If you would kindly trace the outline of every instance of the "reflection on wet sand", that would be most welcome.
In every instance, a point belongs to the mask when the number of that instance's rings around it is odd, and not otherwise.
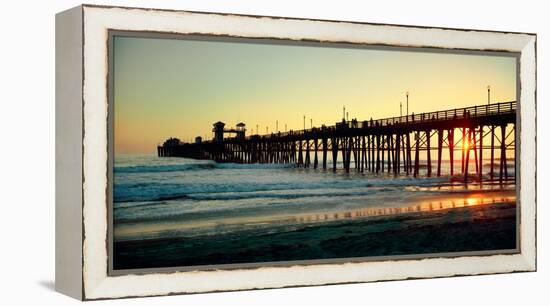
[[[325,221],[366,217],[377,216],[397,215],[399,214],[421,212],[429,212],[474,206],[493,204],[504,204],[515,203],[516,198],[514,194],[498,193],[497,195],[489,196],[486,194],[481,193],[479,194],[473,194],[466,196],[455,196],[442,199],[435,199],[423,200],[413,205],[402,207],[375,207],[349,211],[314,214],[296,216],[292,221],[299,222],[308,222]]]

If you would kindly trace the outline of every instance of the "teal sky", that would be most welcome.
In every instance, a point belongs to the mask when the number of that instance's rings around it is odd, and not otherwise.
[[[151,38],[114,37],[114,63],[115,153],[144,153],[155,152],[157,144],[169,137],[177,137],[187,142],[196,136],[211,137],[212,123],[221,120],[231,127],[241,121],[246,123],[249,131],[255,133],[258,124],[262,135],[268,125],[270,133],[275,130],[275,121],[279,120],[279,130],[302,128],[305,114],[308,128],[312,117],[314,126],[331,125],[341,119],[343,105],[349,112],[349,117],[362,120],[395,116],[399,115],[399,103],[403,102],[403,113],[405,113],[405,92],[410,91],[409,112],[417,113],[487,103],[487,85],[491,85],[491,102],[516,100],[516,59],[512,57],[342,48],[326,47],[195,41]]]

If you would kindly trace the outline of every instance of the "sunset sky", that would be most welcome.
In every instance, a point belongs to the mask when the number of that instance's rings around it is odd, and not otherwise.
[[[277,119],[282,132],[285,127],[296,130],[303,128],[303,114],[307,117],[307,128],[312,117],[314,126],[331,125],[342,119],[342,107],[349,111],[349,117],[361,120],[398,116],[400,101],[405,114],[405,92],[409,91],[409,112],[418,113],[487,103],[487,85],[491,85],[491,102],[516,100],[516,57],[439,53],[328,47],[195,41],[151,38],[114,37],[114,97],[115,153],[156,153],[156,145],[169,137],[176,137],[188,142],[196,136],[211,138],[212,123],[223,120],[229,128],[242,121],[247,124],[248,134],[259,125],[262,135],[268,125],[270,132],[274,131]]]

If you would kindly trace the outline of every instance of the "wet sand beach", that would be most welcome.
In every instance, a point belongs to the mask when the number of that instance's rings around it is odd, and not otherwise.
[[[334,220],[329,222],[303,222],[290,227],[272,228],[267,232],[254,229],[215,235],[155,239],[114,242],[115,269],[126,269],[204,265],[286,261],[317,259],[368,257],[494,250],[508,250],[516,248],[516,201],[492,202],[470,206],[467,203],[461,207],[414,211],[391,214]]]

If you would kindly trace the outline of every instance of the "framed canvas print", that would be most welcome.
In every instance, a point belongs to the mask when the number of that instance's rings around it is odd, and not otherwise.
[[[531,34],[272,17],[82,5],[56,15],[56,290],[82,300],[302,286],[531,271],[536,271],[536,35]]]

